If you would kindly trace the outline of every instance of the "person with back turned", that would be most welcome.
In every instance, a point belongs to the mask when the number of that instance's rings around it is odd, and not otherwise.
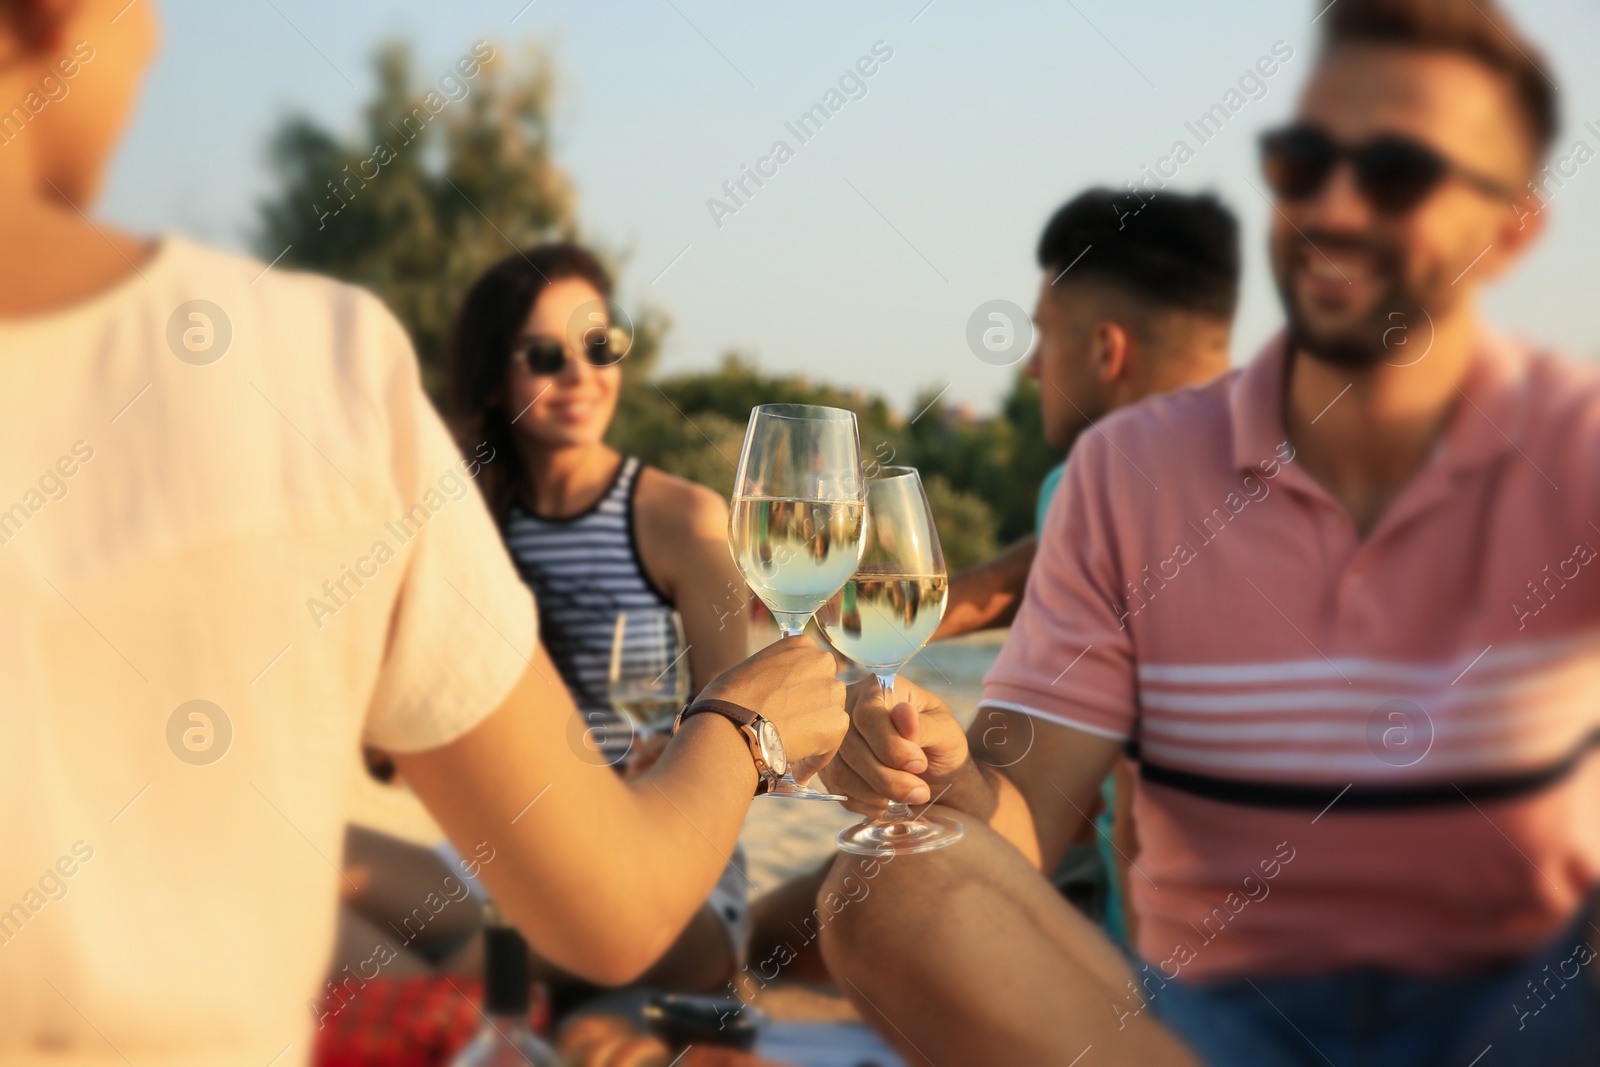
[[[848,725],[831,657],[804,639],[782,641],[708,681],[704,693],[761,714],[776,727],[783,754],[720,713],[689,714],[653,769],[629,783],[580,759],[584,728],[549,656],[538,646],[535,608],[472,481],[477,456],[464,459],[424,394],[408,337],[375,297],[349,286],[211,250],[176,236],[142,240],[87,217],[156,38],[152,4],[107,0],[0,0],[0,102],[71,82],[71,97],[39,109],[0,150],[0,519],[0,1058],[8,1064],[253,1067],[307,1063],[341,884],[337,861],[360,744],[384,750],[539,956],[597,983],[625,983],[659,959],[699,909],[726,865],[752,794],[789,764],[802,780],[830,757]],[[365,978],[351,975],[338,988],[353,996]]]
[[[1036,258],[1042,273],[1033,319],[1037,340],[1024,370],[1039,386],[1043,436],[1051,448],[1065,452],[1100,419],[1145,397],[1209,381],[1227,369],[1231,324],[1237,303],[1240,268],[1236,220],[1216,198],[1163,191],[1128,220],[1123,197],[1104,187],[1081,193],[1055,211],[1040,238]],[[934,640],[1008,626],[1015,617],[1037,547],[1036,533],[1021,539],[992,560],[953,576],[947,609]],[[1065,463],[1052,468],[1040,487],[1037,511],[1040,529]]]

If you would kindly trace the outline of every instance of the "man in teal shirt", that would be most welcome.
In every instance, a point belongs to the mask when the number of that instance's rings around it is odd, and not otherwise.
[[[1101,417],[1153,394],[1204,383],[1227,369],[1230,331],[1237,298],[1240,265],[1236,219],[1213,197],[1165,193],[1145,201],[1101,189],[1091,189],[1061,207],[1047,224],[1036,254],[1043,274],[1033,320],[1039,337],[1025,370],[1039,385],[1044,436],[1051,446],[1065,451]],[[1030,534],[990,561],[962,572],[952,580],[947,611],[934,639],[1008,626],[1022,600],[1037,541]],[[1105,806],[1095,838],[1072,846],[1054,880],[1067,896],[1104,925],[1115,940],[1126,941],[1127,924],[1121,901],[1114,778],[1105,780]],[[1040,529],[1065,467],[1065,459],[1050,470],[1039,487],[1035,528]]]
[[[1025,372],[1039,383],[1044,439],[1063,453],[1102,416],[1151,395],[1206,382],[1227,369],[1231,324],[1237,301],[1240,266],[1237,221],[1215,197],[1163,192],[1147,201],[1095,187],[1061,206],[1045,227],[1036,255],[1043,274],[1033,318],[1037,339]],[[947,610],[935,639],[1009,625],[1021,601],[1036,542],[1030,534],[990,561],[959,573],[952,582]],[[1059,464],[1042,481],[1036,513],[1037,529],[1062,474]]]

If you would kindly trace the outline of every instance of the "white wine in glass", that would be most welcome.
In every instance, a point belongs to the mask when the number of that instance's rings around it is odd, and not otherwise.
[[[763,498],[735,498],[731,520],[735,560],[750,587],[774,614],[785,634],[802,632],[806,622],[843,584],[855,570],[862,541],[864,506],[861,501],[827,501]]]
[[[669,607],[631,609],[617,614],[607,679],[607,696],[616,712],[640,734],[667,731],[690,694],[690,670],[685,654],[687,647],[679,614]]]
[[[850,579],[827,609],[817,615],[831,643],[839,652],[868,671],[894,673],[926,644],[939,625],[947,602],[948,578],[941,574],[871,574],[859,572]]]
[[[929,642],[946,608],[948,592],[947,571],[932,515],[918,471],[908,467],[883,467],[866,485],[867,538],[857,571],[816,616],[834,648],[874,674],[891,708],[897,672]],[[836,837],[841,850],[869,855],[923,852],[953,844],[964,835],[961,823],[947,817],[916,816],[903,804],[895,801],[881,816],[842,830]]]
[[[855,415],[848,410],[807,405],[773,404],[753,408],[736,475],[730,518],[730,546],[736,565],[749,586],[773,614],[784,637],[801,634],[815,612],[835,594],[858,566],[865,532],[865,487]],[[841,801],[846,797],[810,789],[786,775],[764,796]]]

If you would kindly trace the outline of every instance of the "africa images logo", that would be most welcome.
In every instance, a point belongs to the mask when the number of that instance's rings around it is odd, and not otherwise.
[[[784,123],[784,130],[796,140],[793,147],[786,138],[775,139],[766,153],[757,158],[752,165],[741,165],[739,174],[723,183],[721,190],[726,199],[716,196],[708,197],[706,203],[712,221],[719,230],[723,227],[725,218],[736,214],[749,203],[755,192],[780,173],[780,168],[796,156],[796,148],[815,138],[831,118],[840,112],[848,102],[866,98],[869,80],[894,56],[894,49],[882,40],[872,43],[869,55],[863,55],[839,77],[835,86],[829,87],[818,102],[814,103],[795,119]]]

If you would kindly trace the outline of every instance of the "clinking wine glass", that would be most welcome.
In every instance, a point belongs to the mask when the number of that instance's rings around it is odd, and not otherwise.
[[[816,615],[834,648],[874,674],[883,691],[886,705],[892,707],[897,672],[929,642],[947,606],[948,574],[925,490],[916,468],[883,466],[866,484],[867,539],[859,566],[849,581]],[[923,852],[953,844],[964,835],[962,823],[944,816],[915,816],[904,803],[894,802],[878,817],[844,829],[836,836],[840,849],[857,854],[874,855]]]
[[[675,715],[688,699],[690,688],[690,668],[686,657],[687,647],[680,614],[671,608],[656,607],[624,610],[616,618],[607,678],[607,696],[614,709],[642,736],[669,731]]]
[[[773,404],[753,407],[736,475],[730,522],[730,545],[737,566],[749,586],[772,613],[784,637],[801,634],[816,611],[839,591],[858,565],[865,532],[865,491],[856,418],[849,410],[809,405]],[[813,790],[786,775],[765,795],[798,799],[843,800],[844,796]]]

